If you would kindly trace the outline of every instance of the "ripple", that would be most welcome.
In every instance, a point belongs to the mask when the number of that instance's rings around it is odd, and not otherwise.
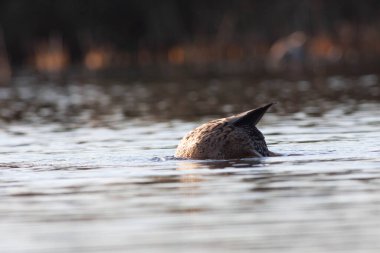
[[[275,157],[226,160],[202,160],[178,159],[173,156],[178,141],[186,132],[209,118],[210,112],[221,115],[248,105],[236,105],[233,98],[229,98],[229,106],[217,109],[211,107],[203,112],[196,104],[192,107],[181,102],[182,98],[172,97],[173,101],[167,101],[161,107],[176,105],[166,116],[172,120],[155,117],[132,117],[126,110],[125,115],[111,112],[98,113],[87,112],[83,119],[62,123],[69,116],[62,116],[61,121],[9,122],[0,134],[0,196],[2,200],[0,207],[0,231],[3,251],[9,253],[32,252],[123,252],[127,249],[132,252],[192,252],[196,251],[221,252],[379,252],[380,179],[378,142],[380,129],[378,115],[379,103],[358,104],[353,110],[348,104],[331,104],[321,113],[316,113],[317,105],[309,105],[309,109],[292,116],[282,112],[272,113],[258,126],[266,136],[270,149],[284,155]],[[144,97],[155,96],[145,107],[145,115],[158,112],[153,106],[161,99],[155,89],[151,90],[137,87],[121,88],[122,92],[133,91],[129,95],[139,94]],[[86,103],[93,103],[93,97],[70,98],[80,107],[73,107],[73,115],[81,114]],[[177,120],[186,113],[199,114],[195,119]],[[131,101],[114,101],[112,108],[126,109],[122,105]],[[99,96],[107,88],[92,87]],[[200,100],[203,94],[191,94],[191,99]],[[71,96],[76,85],[66,89]],[[26,87],[25,94],[34,87]],[[232,94],[236,87],[228,87]]]

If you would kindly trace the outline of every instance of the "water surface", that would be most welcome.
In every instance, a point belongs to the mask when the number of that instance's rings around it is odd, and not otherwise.
[[[68,89],[78,89],[69,96],[56,87],[42,89],[38,96],[27,91],[22,98],[22,89],[28,90],[27,85],[17,89],[18,100],[11,100],[8,87],[2,90],[3,102],[7,107],[2,110],[3,124],[0,133],[0,237],[2,252],[12,253],[89,252],[334,252],[380,252],[380,149],[380,104],[371,100],[346,99],[344,103],[331,103],[328,99],[316,100],[290,113],[281,113],[286,103],[279,101],[278,108],[267,114],[259,126],[266,137],[270,150],[284,154],[278,157],[231,160],[176,160],[172,156],[179,139],[188,131],[218,114],[225,114],[245,106],[224,97],[229,103],[223,109],[220,102],[215,102],[219,110],[212,114],[206,109],[189,117],[176,117],[187,113],[165,108],[173,103],[165,100],[149,103],[147,97],[155,97],[153,88],[145,91],[143,86],[123,88],[112,86],[106,90],[135,89],[131,94],[138,107],[118,107],[117,97],[101,97],[97,92],[103,88],[86,89],[75,85]],[[153,117],[153,110],[173,112],[165,117]],[[24,108],[19,120],[14,119],[17,106]],[[192,93],[195,101],[205,94]],[[108,105],[112,101],[117,105],[101,107],[102,103]],[[31,102],[37,96],[39,102]]]

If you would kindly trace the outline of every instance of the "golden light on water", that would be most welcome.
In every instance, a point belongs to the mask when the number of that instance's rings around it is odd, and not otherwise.
[[[63,70],[68,66],[69,62],[69,54],[68,50],[64,46],[61,37],[51,37],[48,42],[42,42],[37,45],[35,49],[34,62],[36,69],[40,72],[45,72],[54,73],[59,72]]]
[[[9,82],[11,78],[12,73],[10,65],[8,59],[5,57],[1,57],[0,55],[0,84]]]
[[[11,64],[10,64],[7,52],[3,34],[2,30],[0,30],[0,84],[4,84],[8,83],[11,79],[12,73]]]
[[[87,53],[84,58],[84,63],[87,69],[95,71],[103,68],[107,66],[109,62],[110,57],[110,53],[103,49],[93,49],[88,52]]]
[[[244,54],[243,50],[240,46],[236,45],[231,45],[227,47],[226,51],[226,55],[228,60],[232,60],[233,61],[242,59],[242,58]]]
[[[168,59],[171,64],[175,64],[180,65],[178,64],[183,64],[185,60],[185,53],[183,48],[181,47],[175,47],[171,49],[170,49],[168,53]]]

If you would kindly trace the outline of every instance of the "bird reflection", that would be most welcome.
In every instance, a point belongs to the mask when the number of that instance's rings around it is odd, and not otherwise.
[[[241,159],[223,160],[182,160],[178,162],[178,165],[177,170],[182,170],[203,169],[216,169],[239,168],[248,168],[253,167],[262,166],[264,163],[262,158],[249,158],[245,159]]]

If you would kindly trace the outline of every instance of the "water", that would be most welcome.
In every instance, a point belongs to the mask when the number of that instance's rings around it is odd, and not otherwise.
[[[345,102],[333,102],[324,96],[302,103],[292,103],[284,113],[285,102],[280,99],[274,110],[265,116],[259,127],[265,135],[270,149],[284,155],[278,157],[217,161],[177,160],[172,156],[179,140],[186,132],[213,117],[209,109],[194,111],[195,104],[180,110],[171,107],[178,101],[172,93],[167,100],[156,99],[155,88],[108,86],[107,90],[127,91],[138,106],[134,109],[122,106],[114,95],[99,96],[104,86],[48,86],[35,93],[22,85],[14,91],[4,87],[0,93],[5,108],[1,111],[3,122],[0,134],[0,233],[1,251],[9,253],[92,252],[336,252],[380,252],[380,148],[380,104],[371,99],[363,100],[345,92]],[[236,102],[240,98],[216,98],[211,108],[220,108],[214,114],[226,114],[249,105]],[[207,95],[190,92],[186,93],[193,101]],[[171,113],[156,117],[154,110]],[[16,111],[22,108],[22,115]]]

